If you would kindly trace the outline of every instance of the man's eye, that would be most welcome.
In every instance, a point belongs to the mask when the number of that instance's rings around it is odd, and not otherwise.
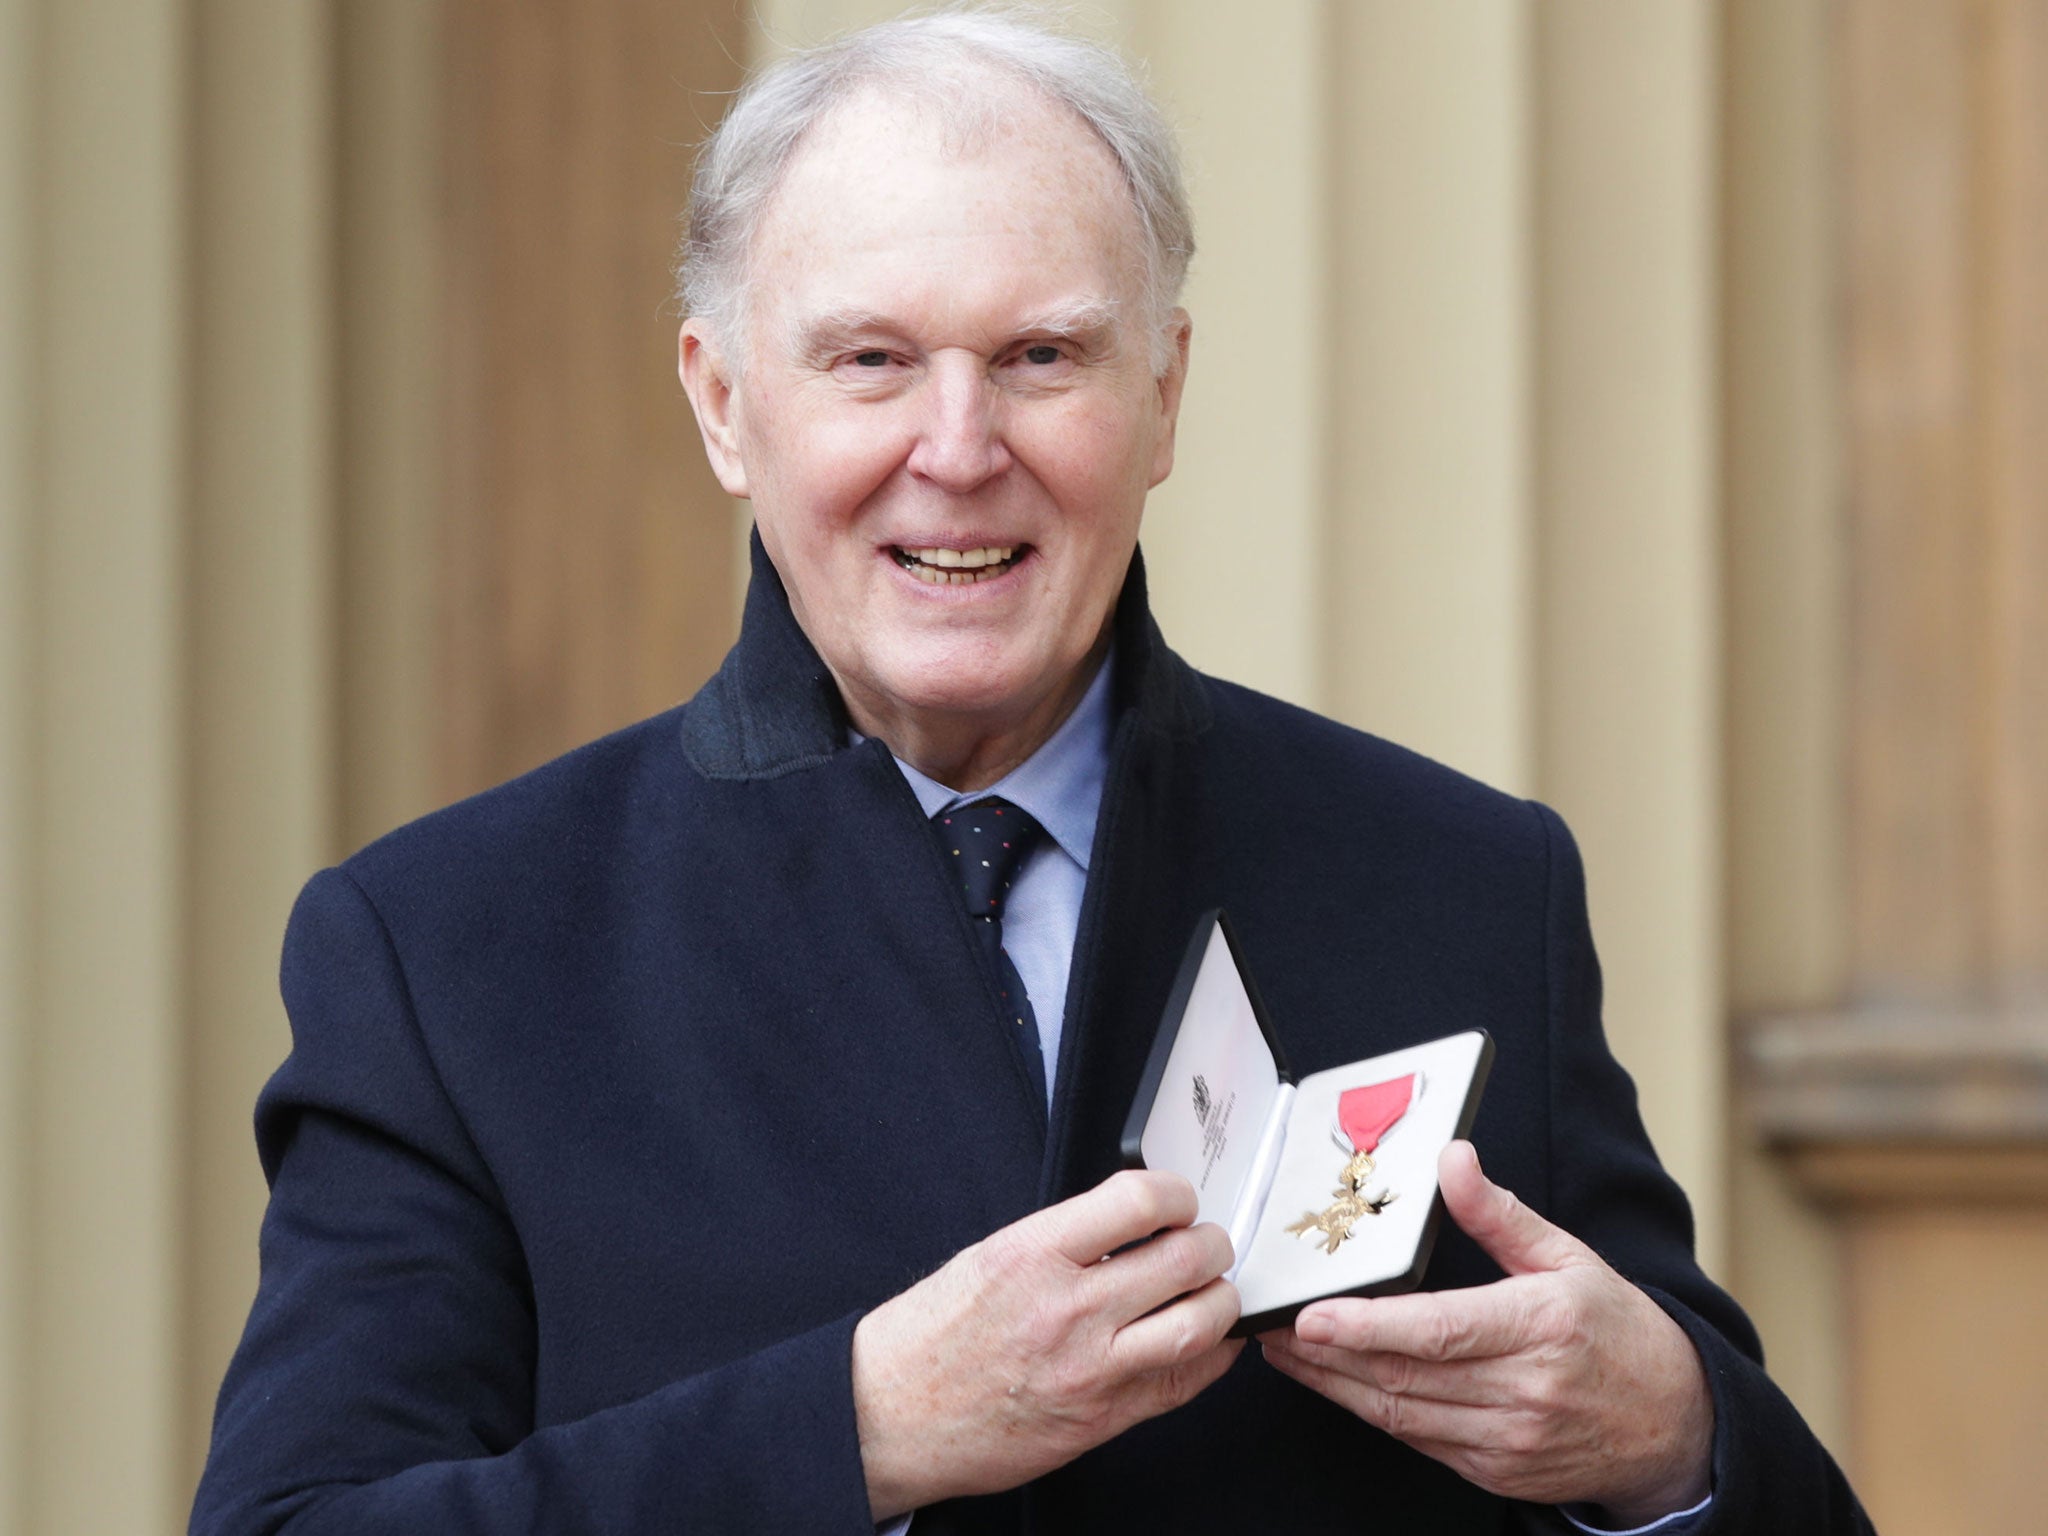
[[[872,350],[856,354],[852,360],[856,365],[865,368],[876,368],[885,367],[890,359],[885,351]]]
[[[1023,357],[1027,362],[1037,365],[1049,365],[1060,361],[1061,355],[1059,348],[1050,344],[1038,344],[1024,350]]]

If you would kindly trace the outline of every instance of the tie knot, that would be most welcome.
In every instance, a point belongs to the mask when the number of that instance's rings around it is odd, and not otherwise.
[[[941,813],[931,823],[950,862],[954,866],[969,915],[999,924],[1010,885],[1022,861],[1044,835],[1043,829],[1027,812],[1004,800],[992,797]]]

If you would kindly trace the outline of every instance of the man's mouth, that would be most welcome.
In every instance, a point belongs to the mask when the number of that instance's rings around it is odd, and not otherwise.
[[[990,580],[1011,569],[1027,550],[1029,546],[1013,545],[967,549],[891,547],[898,565],[929,584],[961,585]]]

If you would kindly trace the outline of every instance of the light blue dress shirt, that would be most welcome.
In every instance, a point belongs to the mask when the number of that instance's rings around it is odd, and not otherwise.
[[[1030,813],[1049,835],[1023,862],[1004,902],[1001,927],[1003,946],[1023,982],[1037,1022],[1050,1105],[1061,1039],[1071,962],[1109,756],[1111,655],[1104,661],[1079,703],[1055,733],[1030,757],[995,784],[973,793],[955,792],[899,758],[895,759],[929,819],[958,806],[997,796]]]
[[[1115,652],[1111,650],[1068,720],[1027,760],[988,788],[964,794],[936,781],[898,757],[896,761],[928,818],[987,797],[1001,797],[1031,814],[1050,836],[1024,860],[1004,903],[1001,942],[1025,986],[1038,1024],[1049,1105],[1056,1076],[1070,972],[1094,834],[1108,769],[1111,726],[1109,699]],[[1569,1509],[1560,1510],[1573,1525],[1596,1536],[1685,1536],[1711,1504],[1711,1495],[1693,1508],[1623,1532],[1587,1524]],[[879,1528],[879,1536],[903,1536],[911,1521],[908,1516]]]

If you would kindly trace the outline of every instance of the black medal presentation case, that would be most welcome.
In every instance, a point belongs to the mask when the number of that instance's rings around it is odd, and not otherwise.
[[[1198,919],[1124,1129],[1121,1152],[1125,1166],[1175,1170],[1196,1186],[1202,1221],[1215,1221],[1231,1236],[1242,1315],[1231,1336],[1244,1336],[1285,1325],[1308,1303],[1329,1296],[1394,1294],[1421,1285],[1442,1215],[1436,1160],[1446,1144],[1468,1135],[1495,1051],[1490,1035],[1477,1028],[1315,1073],[1296,1084],[1226,915],[1216,909]]]

